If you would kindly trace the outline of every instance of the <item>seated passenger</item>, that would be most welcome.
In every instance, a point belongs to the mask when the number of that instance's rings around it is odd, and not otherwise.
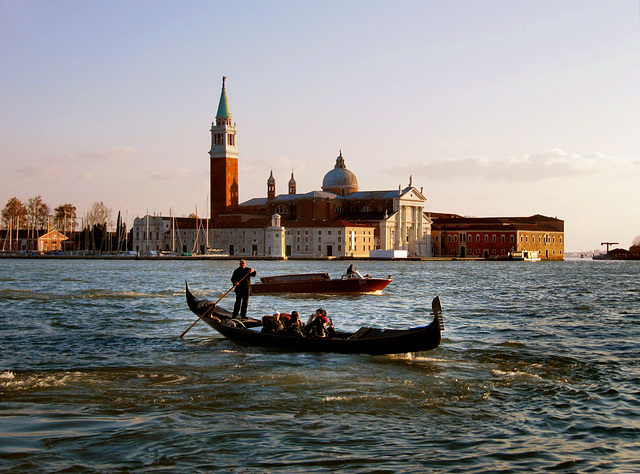
[[[266,316],[262,318],[263,327],[261,332],[272,333],[279,333],[284,331],[284,327],[280,319],[280,313],[276,311],[272,316]]]
[[[317,337],[322,338],[331,337],[334,332],[332,323],[327,317],[327,312],[320,308],[310,317],[310,321],[305,328],[305,334],[309,337]]]
[[[291,313],[291,317],[286,328],[286,333],[290,335],[294,335],[304,337],[304,333],[305,325],[300,321],[299,314],[296,310]]]
[[[287,313],[280,313],[280,317],[279,318],[284,328],[286,332],[286,330],[289,325],[291,316],[291,314]]]

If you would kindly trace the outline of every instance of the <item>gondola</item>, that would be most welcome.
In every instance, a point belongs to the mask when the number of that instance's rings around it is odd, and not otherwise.
[[[441,306],[439,296],[435,297],[432,303],[433,321],[427,326],[400,330],[396,329],[382,329],[363,327],[354,332],[346,332],[336,331],[332,338],[309,338],[291,335],[260,332],[261,321],[256,319],[235,320],[229,311],[223,309],[206,299],[197,299],[191,292],[186,284],[186,297],[189,308],[201,319],[222,335],[234,341],[250,345],[273,347],[292,351],[315,352],[356,353],[378,355],[428,351],[437,348],[441,340],[441,332],[444,328]]]

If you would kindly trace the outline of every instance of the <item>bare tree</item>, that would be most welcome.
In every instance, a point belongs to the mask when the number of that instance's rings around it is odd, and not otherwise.
[[[27,215],[27,208],[22,202],[15,197],[12,197],[6,204],[2,212],[2,223],[5,229],[27,228],[27,223],[26,217]]]
[[[64,234],[74,231],[77,226],[76,218],[77,216],[76,211],[76,207],[69,203],[67,203],[54,208],[55,216],[55,227],[59,230]]]
[[[26,220],[27,211],[26,206],[19,200],[15,197],[12,197],[7,203],[2,211],[2,223],[7,231],[5,240],[2,244],[2,250],[12,250],[16,248],[14,245],[13,240],[14,232],[16,241],[18,241],[18,232],[20,228],[27,228],[27,218]]]
[[[87,226],[92,227],[95,225],[106,225],[110,224],[111,220],[111,214],[112,210],[105,205],[102,201],[93,204],[91,209],[87,213]]]
[[[86,227],[91,234],[91,250],[103,250],[106,243],[105,238],[108,234],[108,227],[111,221],[111,214],[112,210],[105,205],[102,201],[93,204],[91,209],[87,212],[86,221]],[[97,242],[99,246],[95,246]]]
[[[34,198],[30,198],[27,202],[27,217],[29,224],[29,228],[32,234],[35,235],[36,231],[47,229],[48,220],[50,215],[50,207],[42,201],[42,197],[39,195]]]

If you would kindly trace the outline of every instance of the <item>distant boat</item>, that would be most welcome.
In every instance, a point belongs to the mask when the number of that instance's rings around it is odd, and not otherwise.
[[[494,257],[495,256],[490,257],[490,260],[513,261],[527,261],[534,262],[541,261],[538,251],[530,251],[526,250],[524,251],[515,251],[509,252],[508,256],[504,256]]]
[[[356,270],[353,274],[344,275],[339,279],[332,279],[328,273],[312,273],[262,277],[260,282],[251,283],[251,293],[255,295],[279,293],[315,293],[330,294],[353,293],[368,293],[380,291],[393,281],[389,278],[372,278],[367,275],[363,276]]]
[[[512,252],[511,255],[513,260],[528,261],[534,262],[537,261],[541,261],[538,251],[529,251],[525,250],[520,252]]]

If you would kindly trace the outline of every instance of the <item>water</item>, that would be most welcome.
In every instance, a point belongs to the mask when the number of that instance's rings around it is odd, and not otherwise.
[[[431,298],[441,295],[446,328],[440,348],[430,352],[389,356],[294,353],[240,346],[223,338],[201,322],[181,340],[177,336],[195,320],[183,300],[185,279],[197,296],[216,299],[228,291],[235,262],[208,261],[0,260],[0,470],[68,472],[122,471],[321,472],[504,472],[553,470],[563,472],[637,472],[640,455],[640,350],[640,266],[639,262],[576,261],[547,263],[501,262],[356,262],[360,270],[375,276],[392,276],[394,281],[382,294],[355,296],[253,296],[249,304],[254,316],[297,309],[304,317],[322,305],[338,328],[355,330],[363,324],[398,328],[428,323]],[[346,262],[248,262],[261,275],[325,270],[336,276],[346,269]],[[230,294],[220,305],[230,309],[234,298]]]

